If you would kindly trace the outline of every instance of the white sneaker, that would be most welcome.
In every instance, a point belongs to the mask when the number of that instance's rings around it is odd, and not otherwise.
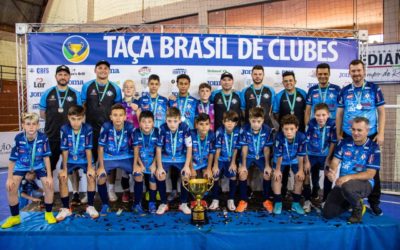
[[[114,190],[110,190],[109,192],[108,190],[109,201],[114,202],[115,202],[119,199],[118,198]]]
[[[227,207],[229,211],[235,211],[236,209],[236,205],[235,207],[234,200],[232,199],[228,199],[227,202]]]
[[[188,206],[187,203],[181,203],[179,206],[179,210],[183,212],[183,213],[188,215],[191,214],[191,210]]]
[[[166,212],[169,210],[167,209],[169,209],[167,204],[160,204],[156,212],[157,215],[162,215]]]
[[[82,205],[83,204],[87,204],[88,200],[87,193],[84,193],[84,195],[81,200]]]
[[[219,209],[219,200],[215,199],[213,199],[212,202],[208,208],[210,210],[214,210],[212,211]]]
[[[86,213],[93,219],[95,219],[99,217],[99,213],[97,211],[94,206],[88,206],[86,209]]]
[[[308,200],[307,199],[304,203],[303,208],[306,213],[312,212],[311,211],[311,202]]]
[[[321,205],[321,209],[323,209],[325,205],[325,202],[322,202]]]
[[[67,217],[72,215],[72,211],[71,213],[70,209],[66,208],[61,208],[59,212],[56,217],[57,222],[58,221],[61,221],[65,219]]]
[[[172,190],[170,194],[168,195],[167,199],[169,202],[173,201],[178,198],[178,194],[177,190]]]

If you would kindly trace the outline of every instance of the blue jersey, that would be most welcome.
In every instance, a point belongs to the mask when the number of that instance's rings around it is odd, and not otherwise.
[[[320,103],[324,103],[328,105],[330,113],[330,118],[334,119],[336,118],[337,102],[338,97],[341,90],[339,86],[334,84],[330,84],[326,87],[324,88],[320,88],[318,84],[316,85],[311,87],[308,92],[307,94],[306,103],[307,105],[311,106],[311,118],[314,117],[314,106]]]
[[[220,156],[218,160],[221,161],[232,161],[230,160],[233,155],[234,150],[237,149],[239,150],[241,148],[240,141],[241,130],[237,127],[236,126],[231,134],[227,134],[225,128],[221,127],[217,129],[216,134],[216,140],[215,145],[216,149],[220,149]]]
[[[279,157],[283,157],[282,161],[282,165],[287,165],[298,164],[298,160],[297,157],[301,157],[306,156],[306,136],[302,133],[298,131],[294,139],[291,143],[285,138],[283,132],[279,132],[275,140],[273,155],[273,160],[276,164]]]
[[[335,120],[329,117],[324,127],[320,127],[315,118],[312,118],[308,124],[308,128],[306,133],[307,139],[307,154],[315,156],[327,156],[329,153],[329,148],[331,143],[337,143]]]
[[[364,117],[368,119],[370,123],[369,136],[377,133],[378,120],[377,117],[377,107],[384,105],[385,103],[382,91],[378,86],[374,84],[366,81],[364,87],[354,87],[352,83],[344,87],[341,91],[338,100],[338,107],[343,108],[344,113],[343,116],[343,123],[342,127],[344,132],[349,135],[351,135],[351,130],[352,120],[356,117]],[[359,103],[362,107],[357,107]]]
[[[26,137],[24,131],[16,135],[13,148],[12,149],[9,160],[15,162],[15,166],[14,171],[22,171],[39,170],[45,168],[44,157],[49,157],[51,154],[49,142],[47,137],[45,134],[38,131],[36,139],[32,141],[28,141]],[[34,152],[33,150],[35,142],[36,140],[36,149]],[[33,152],[35,156],[32,163],[32,156]]]
[[[194,170],[203,169],[201,168],[207,167],[208,163],[208,158],[209,154],[215,154],[215,137],[214,133],[210,130],[207,135],[205,139],[201,140],[200,135],[199,135],[197,130],[192,130],[191,133],[192,140],[193,146],[192,157],[193,155],[193,166]]]
[[[374,142],[368,138],[366,142],[362,145],[356,145],[352,138],[347,138],[340,141],[336,147],[334,155],[337,159],[341,160],[340,169],[340,177],[352,174],[356,174],[362,172],[364,172],[368,169],[380,170],[380,150],[379,145]],[[374,185],[374,178],[369,180],[372,186]]]
[[[192,141],[190,133],[190,129],[186,123],[180,123],[178,129],[173,134],[165,122],[160,129],[160,133],[159,138],[157,142],[158,147],[162,148],[162,161],[168,163],[185,163],[186,159],[186,151],[188,147],[192,147]]]
[[[100,133],[99,142],[98,144],[104,148],[104,160],[119,160],[133,158],[133,154],[131,136],[133,132],[133,125],[125,120],[123,130],[117,131],[113,126],[112,122],[105,122],[102,127]]]
[[[248,153],[247,158],[256,159],[254,158],[260,157],[264,157],[264,148],[269,147],[273,145],[273,140],[272,131],[270,127],[268,125],[264,124],[263,125],[260,132],[256,134],[255,135],[253,131],[251,128],[250,124],[247,124],[242,130],[240,144],[241,142],[241,146],[248,146]]]
[[[168,99],[162,96],[160,96],[159,94],[157,98],[151,98],[149,94],[148,94],[141,97],[138,102],[140,110],[143,111],[149,111],[153,112],[154,118],[155,127],[159,129],[161,125],[166,122],[166,114],[168,107]]]
[[[182,121],[183,121],[188,125],[190,129],[194,129],[195,117],[197,117],[198,113],[198,100],[193,97],[189,95],[185,97],[178,96],[175,101],[171,100],[169,100],[169,106],[171,107],[175,107],[179,109],[181,113]]]
[[[135,147],[139,147],[139,155],[141,160],[144,165],[145,169],[146,167],[145,173],[150,173],[150,169],[149,169],[154,160],[156,153],[156,149],[157,143],[159,136],[159,132],[158,128],[154,128],[148,135],[144,134],[141,130],[142,129],[137,129],[133,132],[132,137],[133,146]]]
[[[87,164],[86,149],[91,150],[93,147],[93,131],[91,126],[87,123],[83,123],[80,130],[79,141],[78,138],[78,134],[75,134],[70,124],[67,124],[61,127],[61,131],[60,133],[61,139],[61,143],[60,147],[62,151],[68,151],[68,158],[67,163],[74,164]]]

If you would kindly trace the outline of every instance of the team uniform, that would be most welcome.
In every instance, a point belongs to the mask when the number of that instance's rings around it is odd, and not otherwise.
[[[76,105],[82,105],[80,93],[74,89],[69,87],[65,90],[59,90],[56,85],[45,91],[42,95],[39,104],[40,110],[45,111],[45,128],[44,130],[49,140],[50,144],[50,151],[52,152],[52,156],[50,156],[51,169],[55,170],[56,166],[61,154],[60,147],[60,129],[62,125],[68,123],[68,111],[71,106]]]
[[[23,197],[22,196],[23,193],[30,196],[37,198],[39,198],[43,197],[43,193],[37,191],[40,189],[35,180],[30,181],[25,179],[25,177],[24,177],[21,182],[19,189],[19,208],[21,209],[28,205],[30,202],[29,200]]]
[[[198,113],[198,100],[193,97],[189,95],[185,96],[187,97],[178,96],[175,100],[169,100],[169,106],[171,107],[175,107],[179,109],[181,113],[181,120],[182,122],[187,124],[190,129],[194,129],[195,125],[195,118],[197,117]]]
[[[218,128],[223,127],[223,114],[228,111],[232,110],[236,112],[238,114],[239,118],[239,125],[242,118],[241,103],[241,99],[239,94],[236,92],[232,90],[231,94],[225,95],[221,89],[213,91],[210,99],[214,105],[215,123],[214,129],[216,132]]]
[[[96,162],[97,158],[97,150],[98,140],[100,133],[101,126],[107,121],[108,121],[111,113],[111,108],[113,104],[122,102],[122,96],[120,87],[116,84],[112,82],[108,82],[107,84],[100,84],[95,81],[97,80],[92,80],[82,85],[81,96],[81,101],[85,104],[86,108],[86,122],[92,126],[93,130],[93,157]]]
[[[329,110],[330,114],[330,118],[335,119],[336,119],[336,114],[338,99],[338,97],[340,93],[341,88],[337,85],[329,83],[327,87],[324,88],[320,88],[318,84],[311,87],[308,91],[306,101],[306,105],[311,106],[311,118],[314,117],[314,106],[320,103],[324,103],[328,105]]]
[[[126,114],[126,121],[127,121],[133,124],[134,128],[138,128],[139,127],[139,123],[138,118],[136,113],[132,108],[130,105],[133,103],[139,105],[138,101],[132,98],[132,101],[130,102],[126,102],[128,101],[123,100],[121,104],[125,108]]]
[[[156,128],[160,128],[160,127],[166,120],[166,115],[169,104],[168,99],[164,97],[159,95],[158,94],[156,98],[150,98],[152,97],[148,94],[145,95],[139,98],[138,102],[139,108],[143,111],[150,111],[153,113],[154,117],[154,125]]]
[[[273,158],[273,168],[275,169],[278,158],[282,156],[281,170],[282,174],[286,168],[290,168],[295,175],[298,171],[298,161],[297,156],[302,157],[306,156],[306,137],[302,132],[297,132],[294,140],[290,143],[286,138],[283,133],[284,132],[279,132],[275,140]]]
[[[306,104],[306,93],[303,89],[296,88],[296,90],[293,94],[289,94],[285,89],[281,91],[276,95],[275,102],[273,106],[273,113],[279,114],[279,124],[284,116],[288,114],[292,114],[296,116],[299,122],[299,131],[305,133],[305,128],[304,119]]]
[[[209,154],[215,154],[215,137],[214,133],[210,130],[207,134],[205,139],[201,140],[200,136],[197,130],[192,130],[191,133],[193,153],[192,152],[193,157],[192,159],[193,165],[193,169],[197,171],[197,170],[201,170],[208,167],[208,160]]]
[[[274,89],[266,85],[262,85],[262,87],[258,89],[254,87],[254,83],[252,85],[244,89],[241,93],[241,107],[245,112],[245,120],[247,124],[249,121],[249,112],[251,108],[255,107],[259,107],[263,108],[264,112],[264,123],[270,127],[274,127],[271,120],[271,113],[272,107],[274,103],[275,97],[275,93]]]
[[[198,108],[198,114],[203,113],[205,113],[209,115],[210,119],[210,128],[213,132],[214,131],[215,125],[215,119],[214,108],[214,104],[209,101],[206,103],[199,101]]]

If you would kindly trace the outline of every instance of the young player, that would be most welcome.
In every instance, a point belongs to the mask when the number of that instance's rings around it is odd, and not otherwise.
[[[143,192],[143,178],[145,181],[147,190],[150,194],[148,208],[150,213],[155,214],[156,210],[156,180],[155,176],[156,166],[156,149],[159,132],[158,128],[154,128],[154,114],[150,111],[144,111],[140,113],[139,120],[140,129],[136,129],[133,134],[134,158],[134,178],[135,182],[134,187],[134,195],[135,195],[133,207],[133,212],[140,214],[144,213],[141,203]]]
[[[22,179],[28,171],[35,171],[37,178],[41,179],[45,194],[45,219],[49,225],[57,222],[52,212],[54,192],[53,185],[53,181],[49,157],[51,155],[49,143],[47,137],[44,133],[39,132],[39,116],[35,113],[28,113],[23,114],[22,121],[23,132],[16,135],[15,139],[15,143],[10,155],[10,161],[8,167],[8,175],[6,183],[6,187],[8,195],[8,199],[11,215],[1,226],[4,229],[12,227],[21,223],[21,219],[19,214],[18,193],[18,189]]]
[[[279,132],[276,138],[273,153],[273,167],[274,169],[272,181],[272,186],[274,194],[274,205],[273,214],[281,214],[282,208],[282,198],[281,194],[282,182],[282,172],[284,172],[286,168],[290,168],[295,175],[295,180],[293,196],[292,210],[300,214],[304,214],[304,211],[299,202],[304,179],[304,174],[303,170],[304,158],[306,155],[306,138],[304,134],[298,131],[299,127],[299,120],[293,115],[287,115],[282,118],[281,122],[282,132]]]
[[[234,202],[234,198],[236,190],[237,159],[238,151],[240,148],[239,138],[240,140],[240,129],[237,127],[239,116],[235,111],[231,110],[224,114],[223,119],[223,127],[218,128],[216,134],[216,140],[215,144],[216,150],[212,171],[214,178],[214,185],[212,189],[212,202],[208,209],[215,210],[219,208],[219,196],[220,186],[218,182],[222,176],[229,178],[229,197],[227,203],[228,210],[235,211],[236,207]]]
[[[57,221],[61,221],[72,214],[70,210],[69,201],[68,179],[75,170],[82,169],[87,176],[87,189],[88,205],[85,211],[93,218],[97,218],[99,215],[94,207],[95,185],[95,170],[92,164],[92,138],[93,134],[92,127],[88,124],[84,123],[85,115],[85,109],[81,106],[75,106],[70,107],[68,111],[68,116],[69,124],[62,126],[60,134],[61,138],[62,162],[62,168],[59,174],[59,183],[60,195],[62,203],[62,207],[56,217]]]
[[[273,144],[272,130],[268,125],[264,124],[264,109],[259,107],[255,107],[249,110],[249,119],[250,125],[247,125],[243,128],[241,137],[242,155],[242,163],[238,170],[239,178],[240,201],[236,211],[239,212],[243,212],[247,207],[247,185],[248,169],[253,165],[259,168],[263,174],[263,194],[264,198],[263,207],[270,213],[272,213],[273,205],[269,199],[271,195],[271,181],[272,169],[270,165],[270,148]]]
[[[105,215],[109,210],[109,203],[106,184],[106,176],[114,169],[118,168],[122,170],[127,174],[131,174],[133,169],[133,150],[131,138],[131,135],[134,129],[132,124],[126,121],[126,112],[124,107],[120,104],[114,104],[111,108],[111,114],[110,116],[111,122],[107,122],[103,124],[100,134],[98,152],[99,160],[98,162],[99,166],[97,170],[98,182],[98,190],[103,206],[101,211],[101,215]],[[126,183],[122,183],[122,190],[129,190],[129,178]]]
[[[43,197],[43,189],[38,186],[35,180],[36,178],[36,174],[34,171],[30,171],[25,174],[25,175],[21,182],[21,184],[19,190],[19,208],[21,209],[28,205],[30,201],[35,202],[41,202]]]
[[[337,141],[336,136],[336,131],[335,120],[330,118],[329,106],[324,103],[315,104],[314,113],[316,117],[310,120],[306,134],[307,138],[307,159],[309,163],[305,165],[305,179],[303,191],[305,202],[303,207],[306,213],[311,211],[311,197],[317,200],[319,189],[319,174],[320,170],[324,170],[327,165],[329,167],[332,157],[335,145]],[[328,178],[324,178],[324,188],[323,203],[326,199],[328,194],[332,187],[332,182],[330,182]],[[312,186],[313,186],[311,195],[310,178],[311,173]],[[312,168],[307,169],[309,165]]]
[[[126,111],[126,117],[127,115],[126,121],[131,122],[135,128],[138,128],[139,126],[138,118],[137,114],[138,108],[138,101],[134,99],[136,91],[135,84],[133,80],[126,80],[123,84],[122,93],[123,91],[123,96],[122,105],[125,107]]]
[[[210,127],[214,132],[214,104],[210,102],[211,90],[212,90],[211,86],[207,83],[201,83],[199,86],[199,93],[200,101],[198,107],[198,113],[205,113],[209,116],[210,120]]]
[[[141,97],[138,102],[139,104],[139,114],[143,111],[151,111],[154,116],[154,127],[158,128],[165,123],[166,119],[166,114],[168,107],[168,99],[158,94],[158,91],[160,87],[160,79],[158,75],[153,74],[149,76],[148,81],[149,94],[147,94]]]
[[[156,153],[157,161],[157,169],[156,173],[157,183],[157,187],[160,193],[161,199],[161,203],[156,212],[159,215],[164,214],[168,209],[166,193],[166,173],[172,168],[176,168],[181,174],[182,183],[190,178],[190,165],[192,154],[192,141],[189,128],[187,124],[181,121],[181,115],[179,109],[172,107],[167,110],[167,118],[166,123],[161,126],[159,139],[157,143],[157,149]],[[181,203],[179,206],[179,210],[186,214],[191,214],[191,211],[187,203],[188,201],[188,192],[181,184]]]

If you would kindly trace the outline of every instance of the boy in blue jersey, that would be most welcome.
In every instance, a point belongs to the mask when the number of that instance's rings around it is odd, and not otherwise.
[[[148,208],[150,213],[155,214],[156,210],[156,180],[155,176],[156,166],[156,148],[159,135],[159,129],[154,127],[154,114],[150,111],[144,111],[140,113],[139,122],[140,129],[136,129],[133,134],[134,158],[134,193],[135,199],[134,197],[133,212],[140,214],[144,214],[141,204],[143,193],[143,179],[146,183],[146,189],[150,192]]]
[[[304,119],[306,126],[310,120],[314,117],[314,111],[315,105],[320,103],[324,103],[328,105],[329,110],[330,114],[330,118],[336,119],[337,99],[340,92],[340,87],[336,85],[329,82],[330,72],[330,68],[329,64],[323,63],[316,66],[316,76],[318,80],[318,84],[311,87],[308,91],[306,99],[306,107]]]
[[[40,188],[37,184],[35,180],[36,178],[36,173],[33,171],[29,171],[31,172],[27,172],[21,182],[19,193],[19,208],[21,209],[28,205],[29,201],[36,202],[41,202],[43,197],[43,189]]]
[[[41,179],[45,194],[45,206],[46,210],[45,215],[45,219],[49,225],[57,222],[52,212],[54,192],[53,185],[53,181],[49,157],[51,155],[49,143],[47,137],[44,133],[39,132],[39,116],[35,113],[28,113],[23,114],[22,121],[23,132],[16,135],[14,144],[10,156],[10,161],[8,167],[8,175],[6,183],[6,187],[8,195],[8,199],[11,215],[0,227],[4,229],[12,227],[21,223],[21,219],[19,214],[18,193],[19,186],[26,173],[30,171],[35,171],[37,178]]]
[[[148,77],[148,83],[149,93],[141,97],[138,102],[139,106],[138,114],[140,117],[140,112],[145,111],[151,111],[154,116],[154,127],[158,128],[165,123],[166,119],[166,114],[168,107],[168,99],[158,94],[158,91],[160,87],[160,79],[158,75],[153,74]]]
[[[320,170],[324,170],[326,166],[329,166],[331,161],[335,145],[337,141],[336,136],[336,131],[335,120],[330,117],[329,106],[324,103],[320,103],[315,106],[313,113],[315,114],[315,118],[311,119],[308,124],[308,128],[306,132],[307,140],[307,154],[305,168],[305,178],[303,190],[303,193],[305,200],[303,207],[306,213],[311,211],[311,197],[315,199],[319,198],[318,194],[319,190],[319,177]],[[323,202],[325,201],[327,196],[331,189],[332,185],[328,178],[324,178],[324,189]],[[310,175],[311,173],[312,187],[312,192],[311,194],[310,179]]]
[[[99,166],[97,170],[98,182],[98,190],[103,206],[101,211],[101,215],[105,215],[110,210],[106,184],[106,176],[113,170],[118,168],[124,171],[128,174],[131,174],[133,169],[133,151],[131,134],[133,133],[133,125],[126,121],[126,112],[124,107],[120,104],[114,104],[111,108],[111,114],[110,116],[111,122],[105,122],[101,128],[99,140],[98,155],[99,158],[98,163]],[[129,189],[129,178],[125,182],[121,183],[123,190]]]
[[[228,210],[235,211],[236,207],[234,202],[234,198],[236,191],[237,157],[240,147],[240,129],[236,127],[239,121],[239,115],[235,111],[231,110],[223,114],[223,127],[218,128],[216,134],[216,140],[215,144],[216,150],[214,159],[214,163],[212,171],[215,180],[211,195],[213,200],[209,208],[211,210],[217,210],[219,207],[219,194],[220,190],[219,179],[224,176],[229,178],[229,197],[227,203]]]
[[[330,165],[327,177],[333,182],[339,167],[339,177],[335,182],[335,186],[329,194],[323,209],[323,216],[329,219],[337,216],[348,210],[350,206],[352,209],[352,214],[348,221],[350,223],[360,223],[365,210],[363,203],[363,199],[367,197],[371,192],[375,184],[374,177],[376,173],[380,168],[380,150],[379,145],[368,138],[369,126],[369,122],[367,118],[361,117],[357,117],[353,119],[352,128],[352,137],[341,140],[336,147],[333,159]]]
[[[174,168],[181,173],[181,181],[187,181],[190,177],[191,172],[190,169],[190,165],[192,154],[192,140],[190,134],[190,130],[187,124],[181,121],[181,115],[179,109],[174,107],[170,107],[167,112],[167,118],[166,123],[161,126],[159,139],[157,143],[156,155],[157,167],[156,173],[157,183],[157,187],[160,193],[161,199],[161,203],[157,209],[156,213],[160,215],[164,214],[168,209],[166,190],[166,175],[169,170]],[[188,201],[188,192],[181,184],[181,202],[178,208],[185,214],[191,214],[191,211],[187,203]]]
[[[84,123],[85,115],[85,109],[81,106],[74,105],[69,108],[68,115],[69,124],[62,126],[60,132],[62,156],[62,167],[59,173],[59,183],[60,195],[62,203],[62,207],[56,217],[57,221],[61,221],[72,214],[70,210],[69,203],[68,176],[69,178],[75,170],[83,169],[83,171],[87,176],[87,188],[88,206],[85,211],[94,219],[100,216],[94,207],[95,185],[95,170],[92,164],[92,142],[93,134],[92,127],[88,124]]]
[[[209,116],[210,120],[210,128],[213,132],[214,130],[214,124],[215,120],[214,109],[214,105],[211,101],[210,99],[212,87],[207,83],[201,83],[199,86],[199,95],[200,99],[198,107],[198,113],[205,113]]]
[[[272,169],[270,165],[270,148],[273,144],[273,137],[271,128],[268,125],[264,124],[264,109],[259,107],[250,108],[249,115],[249,120],[250,124],[245,126],[242,131],[240,143],[242,147],[242,163],[238,170],[239,178],[239,183],[240,201],[235,212],[243,212],[247,207],[247,187],[248,169],[252,166],[258,167],[263,174],[263,195],[264,199],[263,206],[270,213],[272,213],[273,205],[269,199],[271,195],[271,183]]]
[[[299,122],[295,115],[287,115],[282,118],[281,123],[282,131],[278,133],[275,142],[273,154],[273,169],[274,167],[272,182],[272,186],[274,194],[274,205],[273,214],[281,214],[282,208],[282,197],[281,193],[282,185],[282,174],[286,168],[290,168],[295,175],[295,180],[293,194],[292,210],[300,214],[304,214],[304,211],[300,204],[301,193],[304,179],[304,171],[303,167],[304,163],[304,158],[306,155],[306,138],[304,134],[298,131],[299,127]]]

